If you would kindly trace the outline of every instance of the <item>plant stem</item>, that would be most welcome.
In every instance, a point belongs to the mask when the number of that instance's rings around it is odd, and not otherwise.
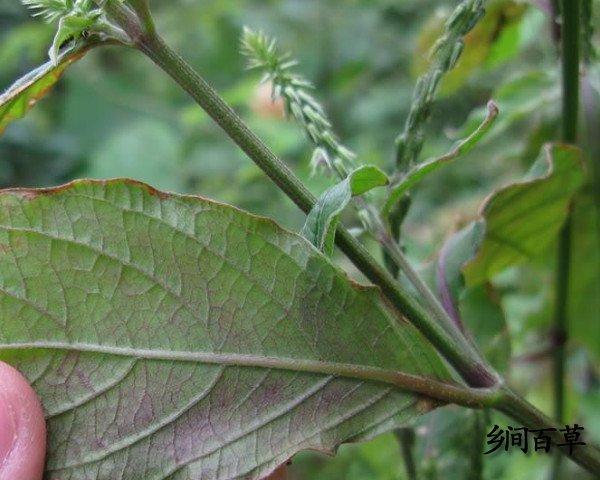
[[[484,468],[483,462],[484,458],[484,449],[486,434],[486,423],[487,411],[473,411],[473,422],[472,427],[473,431],[470,448],[469,457],[470,468],[469,473],[468,480],[483,480]]]
[[[248,68],[262,70],[263,80],[268,79],[272,84],[272,98],[279,97],[284,101],[287,114],[296,120],[315,147],[315,156],[325,163],[327,169],[343,182],[356,168],[353,152],[338,139],[323,106],[307,91],[311,84],[298,74],[293,73],[292,68],[297,62],[286,55],[280,55],[277,49],[275,40],[260,32],[256,33],[246,27],[242,37],[242,52],[248,59]],[[456,334],[452,321],[434,294],[411,266],[391,231],[391,225],[385,222],[379,209],[375,207],[369,191],[352,199],[364,228],[381,244],[388,260],[395,264],[394,271],[401,270],[419,293],[421,302],[451,334]],[[463,149],[467,149],[485,132],[487,123],[491,123],[490,119],[467,139],[454,148],[452,152],[436,161],[441,162],[447,161],[460,155]],[[394,198],[392,206],[397,204],[398,198]],[[498,112],[494,104],[494,113]]]
[[[444,75],[454,68],[460,57],[464,48],[464,38],[475,26],[485,13],[483,0],[463,0],[456,7],[446,22],[443,33],[433,46],[432,50],[430,67],[418,80],[413,95],[411,107],[402,132],[397,139],[396,165],[397,173],[401,176],[407,172],[418,160],[424,141],[424,126],[430,115],[432,105],[438,88]]]
[[[406,472],[406,476],[408,480],[418,480],[418,476],[414,456],[415,430],[409,427],[398,428],[394,433],[399,443]]]
[[[502,412],[529,429],[539,429],[556,428],[558,431],[551,431],[547,432],[555,446],[565,441],[564,437],[558,430],[565,427],[544,414],[524,399],[509,389],[505,387],[501,398],[493,407]],[[593,474],[600,474],[600,449],[596,446],[589,443],[586,445],[578,445],[573,449],[573,453],[569,458],[582,467]],[[567,453],[560,447],[556,447],[563,456]]]
[[[390,230],[389,226],[384,223],[383,219],[378,211],[365,201],[364,197],[357,197],[354,200],[359,211],[364,211],[368,217],[368,221],[366,227],[380,244],[390,260],[406,277],[420,295],[420,300],[423,304],[435,318],[438,323],[452,336],[460,343],[464,342],[461,332],[456,328],[452,319],[433,292],[416,271],[402,250],[398,241],[394,239]],[[486,361],[479,356],[479,360],[482,364]]]
[[[460,332],[454,325],[453,321],[438,299],[432,291],[421,278],[412,266],[398,244],[387,234],[381,241],[388,255],[415,288],[421,296],[423,302],[438,321],[442,325],[446,326],[449,333],[459,333]]]
[[[578,126],[579,92],[580,36],[580,0],[562,0],[562,80],[563,84],[562,105],[562,141],[573,144],[577,142]],[[564,422],[565,404],[565,376],[566,344],[568,337],[568,303],[571,249],[571,218],[569,214],[559,236],[557,266],[555,283],[556,287],[553,332],[557,342],[553,360],[554,379],[555,415],[556,421]],[[559,479],[562,456],[554,456],[552,479]]]
[[[274,153],[252,132],[234,110],[219,96],[217,92],[178,55],[167,46],[160,37],[152,31],[146,32],[135,20],[134,13],[118,1],[109,1],[105,6],[106,11],[132,38],[138,48],[171,77],[199,104],[228,135],[299,208],[308,214],[317,200],[304,185]],[[346,229],[339,227],[336,236],[336,243],[348,257],[367,278],[379,287],[395,308],[411,321],[460,374],[470,387],[487,388],[498,385],[499,378],[480,358],[475,349],[465,340],[454,338],[430,316],[424,308],[401,288],[395,280]]]

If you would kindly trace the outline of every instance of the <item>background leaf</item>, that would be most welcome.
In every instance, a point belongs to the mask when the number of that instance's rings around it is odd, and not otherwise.
[[[572,334],[575,339],[584,345],[600,359],[600,328],[597,328],[600,303],[600,207],[594,200],[593,192],[583,192],[575,200],[572,213],[572,251],[568,314],[572,328]]]
[[[454,234],[445,244],[436,262],[435,281],[431,272],[427,275],[434,284],[443,305],[458,325],[466,325],[490,362],[500,371],[505,371],[508,367],[511,349],[508,330],[498,294],[489,282],[494,276],[507,268],[532,259],[544,253],[554,242],[560,228],[566,217],[568,206],[582,182],[583,176],[580,151],[576,148],[559,145],[547,145],[542,157],[534,164],[524,180],[500,189],[487,200],[481,211],[481,218]]]
[[[546,147],[541,157],[532,167],[524,181],[509,186],[494,194],[485,204],[481,213],[484,233],[476,255],[463,266],[463,270],[467,284],[477,284],[510,266],[539,255],[553,243],[567,215],[569,203],[583,182],[583,172],[581,160],[581,151],[576,148],[555,144]]]
[[[35,104],[38,101],[46,95],[60,78],[65,70],[69,65],[82,57],[91,46],[91,45],[69,48],[57,57],[56,62],[49,61],[15,82],[9,89],[0,96],[0,133],[1,135],[9,123],[24,116]]]
[[[357,286],[300,237],[282,230],[275,223],[200,198],[162,194],[141,183],[120,181],[80,181],[57,189],[4,191],[0,196],[0,357],[22,370],[41,396],[48,419],[49,437],[48,479],[125,479],[260,478],[300,450],[308,448],[330,451],[343,441],[364,439],[402,424],[419,412],[432,408],[431,402],[381,382],[357,378],[355,373],[368,366],[378,371],[401,371],[446,381],[449,374],[432,349],[409,324],[399,321],[383,302],[377,289]]]

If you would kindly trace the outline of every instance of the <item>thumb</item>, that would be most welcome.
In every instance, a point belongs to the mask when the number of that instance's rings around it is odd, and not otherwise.
[[[43,474],[46,445],[46,431],[43,411],[38,397],[22,375],[12,367],[0,361],[0,480],[41,480]]]

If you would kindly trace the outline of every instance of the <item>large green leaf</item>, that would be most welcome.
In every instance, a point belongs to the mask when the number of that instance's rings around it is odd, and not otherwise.
[[[253,479],[262,477],[301,449],[332,450],[343,441],[364,439],[399,425],[417,413],[431,409],[433,402],[392,385],[389,378],[402,372],[447,382],[448,371],[418,332],[389,309],[377,289],[356,285],[300,236],[285,231],[272,222],[198,197],[168,195],[132,181],[82,181],[49,190],[11,190],[0,193],[0,359],[16,365],[28,377],[43,400],[49,431],[48,480],[105,479]]]
[[[18,80],[0,96],[0,135],[5,130],[9,123],[24,116],[37,102],[47,94],[58,81],[67,67],[84,55],[87,50],[94,45],[88,44],[67,49],[56,57],[56,63],[49,61]]]

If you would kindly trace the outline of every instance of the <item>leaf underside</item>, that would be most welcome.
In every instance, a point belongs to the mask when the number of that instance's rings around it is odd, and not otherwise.
[[[79,181],[57,189],[4,191],[0,193],[0,359],[19,367],[41,396],[47,416],[49,440],[47,480],[204,479],[262,478],[301,449],[332,451],[342,442],[363,439],[398,426],[414,415],[431,408],[431,403],[398,388],[346,372],[367,367],[448,380],[448,372],[419,333],[385,305],[377,289],[356,285],[300,236],[285,231],[272,222],[205,199],[160,193],[143,184],[125,180]]]

